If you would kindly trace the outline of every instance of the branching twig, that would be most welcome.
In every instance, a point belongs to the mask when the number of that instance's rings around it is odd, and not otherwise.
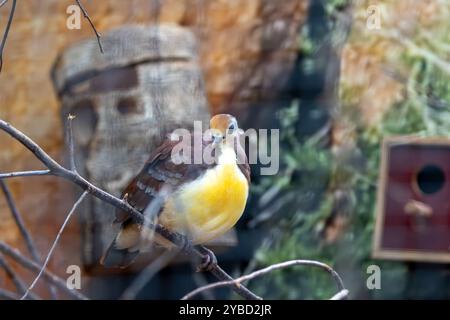
[[[41,266],[26,257],[22,254],[16,249],[12,248],[4,242],[0,241],[0,252],[10,257],[15,260],[19,264],[33,272],[39,273],[41,269]],[[59,289],[65,292],[76,299],[87,300],[88,298],[81,293],[75,290],[71,290],[67,288],[66,282],[57,276],[50,272],[45,269],[42,276],[45,280],[54,285]]]
[[[0,288],[0,299],[14,300],[18,300],[20,298],[16,293],[6,290]]]
[[[94,32],[97,39],[98,44],[100,49],[100,51],[103,55],[104,52],[103,47],[101,41],[101,36],[98,32],[95,26],[92,21],[87,12],[79,0],[76,0],[77,4],[83,13],[84,17],[86,18]]]
[[[71,217],[88,193],[105,202],[128,213],[136,223],[144,224],[176,245],[187,254],[192,257],[201,259],[205,256],[181,235],[170,231],[158,224],[153,223],[125,201],[117,198],[94,185],[78,174],[75,163],[72,129],[73,116],[68,117],[68,138],[70,161],[70,168],[68,169],[62,166],[52,158],[27,136],[4,121],[0,119],[0,128],[31,151],[48,169],[40,170],[4,173],[0,174],[0,184],[5,194],[18,226],[25,239],[34,259],[38,262],[39,258],[31,238],[24,225],[5,183],[1,179],[16,177],[51,175],[61,177],[77,185],[84,190],[78,201],[74,204],[61,227],[50,249],[42,266],[25,257],[18,251],[0,241],[0,251],[13,259],[26,268],[38,274],[24,294],[21,299],[26,298],[37,283],[41,277],[65,292],[78,299],[88,299],[84,295],[75,290],[68,289],[64,280],[46,270],[48,264],[60,237]],[[325,264],[319,262],[307,260],[294,260],[270,266],[239,278],[234,279],[216,264],[209,270],[215,277],[222,281],[201,287],[184,296],[183,299],[188,299],[203,291],[218,287],[226,286],[230,287],[245,299],[262,299],[240,283],[263,275],[277,269],[281,269],[294,265],[307,265],[319,267],[329,272],[333,277],[340,292],[333,297],[333,299],[342,299],[347,297],[348,293],[344,288],[341,278],[332,268]],[[13,0],[6,27],[0,45],[0,73],[3,65],[3,52],[14,16],[17,0]],[[135,295],[155,272],[155,266],[151,266],[137,278],[146,280],[132,286],[124,294],[125,298]],[[100,35],[80,0],[75,1],[95,33],[101,54],[104,53]],[[0,263],[16,285],[19,291],[23,291],[23,285],[8,266],[3,259]],[[15,299],[20,298],[14,293],[0,289],[0,297]],[[163,259],[156,264],[157,269],[168,260]],[[0,9],[8,0],[0,1]]]
[[[14,202],[13,198],[9,189],[5,181],[0,180],[0,188],[3,192],[5,196],[8,205],[18,228],[25,241],[27,247],[34,261],[39,262],[40,258],[32,238],[30,234],[25,226],[24,222]]]
[[[229,286],[227,287],[240,286],[242,282],[246,281],[262,276],[275,270],[281,269],[296,265],[302,265],[318,267],[323,269],[331,274],[336,284],[338,290],[341,291],[345,290],[342,280],[336,271],[329,266],[323,263],[315,261],[309,260],[291,260],[269,266],[251,273],[229,281],[223,281],[210,284],[196,289],[182,297],[182,300],[185,300],[193,298],[196,295],[206,290],[210,290],[215,288]]]
[[[26,290],[26,286],[22,279],[17,274],[9,264],[6,260],[2,254],[0,254],[0,265],[4,270],[7,276],[9,277],[19,293],[22,294],[27,291]],[[33,294],[31,294],[28,296],[32,299],[40,299],[40,298]]]
[[[0,256],[0,267],[3,268],[6,274],[11,280],[12,282],[20,293],[25,293],[26,289],[25,285],[5,259],[3,255],[1,253]]]
[[[6,200],[14,219],[17,226],[21,234],[25,241],[27,247],[32,257],[35,262],[40,263],[41,261],[37,250],[34,244],[34,242],[30,234],[27,229],[15,203],[11,193],[6,183],[2,180],[0,180],[0,188],[3,192],[5,196]],[[57,294],[52,285],[50,288],[50,293],[53,299],[56,299]]]
[[[79,198],[75,203],[65,219],[47,255],[43,265],[42,266],[38,274],[32,283],[21,298],[21,300],[25,299],[30,291],[32,290],[42,275],[46,268],[49,262],[54,250],[55,249],[61,235],[69,221],[72,216],[76,210],[77,208],[86,196],[89,193],[85,191]]]
[[[168,251],[164,253],[145,268],[140,273],[133,281],[129,287],[125,290],[120,299],[123,300],[130,300],[134,299],[137,295],[152,278],[159,271],[179,253],[179,250],[171,250],[173,251]]]
[[[107,203],[128,213],[135,223],[144,224],[144,222],[153,230],[182,249],[185,253],[191,257],[199,259],[203,259],[204,255],[187,241],[185,237],[177,233],[170,231],[161,225],[152,223],[133,207],[126,202],[118,198],[95,186],[77,173],[63,167],[54,160],[33,141],[23,133],[4,121],[0,119],[0,129],[4,131],[31,151],[35,156],[39,160],[51,171],[48,174],[61,177],[77,185],[81,188],[97,198]],[[233,290],[244,298],[253,300],[261,298],[256,295],[244,286],[233,286]],[[229,281],[234,279],[216,264],[210,271],[219,281]],[[10,172],[5,175],[11,175]]]
[[[54,160],[46,153],[33,141],[24,134],[4,121],[0,119],[0,128],[22,144],[28,149],[50,170],[49,174],[61,177],[81,187],[85,192],[91,194],[99,199],[125,211],[133,218],[136,223],[144,224],[182,249],[187,254],[192,257],[201,259],[205,256],[190,244],[182,235],[170,231],[158,224],[153,223],[125,201],[117,198],[90,183],[82,177],[75,171],[69,170],[63,167]],[[241,284],[241,282],[252,279],[274,270],[288,267],[292,265],[309,265],[323,268],[331,273],[337,284],[339,291],[345,290],[342,281],[337,273],[331,268],[325,264],[319,262],[307,260],[294,260],[270,266],[255,272],[249,275],[234,279],[217,265],[213,266],[210,271],[220,282],[211,284],[197,289],[185,296],[185,300],[205,290],[223,286],[229,286],[240,295],[247,299],[262,299],[256,295]],[[39,269],[39,273],[45,274],[45,267]],[[61,230],[62,233],[64,225]]]
[[[235,284],[230,286],[232,289],[243,297],[247,299],[258,300],[262,300],[262,298],[252,292],[242,285]],[[215,268],[210,271],[217,279],[221,280],[221,282],[227,282],[234,281],[234,279],[224,271],[221,267],[217,265],[216,268]],[[241,292],[243,289],[249,292],[244,295]]]
[[[6,42],[11,25],[13,20],[16,4],[16,0],[13,0],[12,5],[9,16],[8,20],[2,40],[0,44],[0,72],[1,72],[3,64],[3,51],[6,44]],[[3,6],[6,2],[6,1],[2,3]]]
[[[0,174],[0,179],[12,178],[17,177],[24,177],[35,176],[48,175],[50,174],[50,170],[36,170],[32,171],[22,171],[7,173]]]
[[[208,284],[205,274],[197,272],[196,273],[197,265],[191,258],[191,260],[192,274],[193,279],[196,286],[196,287],[200,287],[204,286]],[[206,300],[215,300],[215,297],[212,291],[205,291],[201,293],[203,298]]]

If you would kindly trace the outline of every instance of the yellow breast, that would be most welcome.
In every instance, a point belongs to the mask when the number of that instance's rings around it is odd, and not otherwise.
[[[218,165],[213,168],[208,170],[201,178],[188,184],[182,188],[178,194],[172,208],[176,212],[172,216],[171,220],[175,218],[179,227],[184,227],[194,243],[203,243],[220,236],[232,228],[240,218],[245,208],[248,195],[248,182],[236,164],[236,156],[233,149],[228,148],[223,150],[218,162]]]

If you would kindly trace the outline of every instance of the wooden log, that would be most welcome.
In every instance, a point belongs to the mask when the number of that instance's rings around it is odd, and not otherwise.
[[[120,193],[141,168],[151,152],[169,132],[177,128],[192,129],[194,120],[200,120],[206,126],[209,116],[202,75],[197,59],[196,39],[188,29],[172,25],[133,25],[122,27],[105,34],[102,38],[105,54],[100,54],[95,38],[83,41],[68,48],[58,57],[53,69],[53,82],[61,101],[61,116],[64,121],[70,113],[77,117],[74,121],[74,136],[76,147],[76,160],[78,171],[95,184],[116,195]],[[95,199],[90,199],[80,211],[81,217],[83,244],[83,260],[86,267],[92,269],[98,266],[98,261],[113,237],[111,207]]]

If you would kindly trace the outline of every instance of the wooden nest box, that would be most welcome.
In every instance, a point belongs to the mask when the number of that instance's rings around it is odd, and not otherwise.
[[[450,262],[450,139],[440,138],[421,138],[408,136],[387,138],[383,143],[381,154],[381,160],[373,254],[375,258],[429,262]]]

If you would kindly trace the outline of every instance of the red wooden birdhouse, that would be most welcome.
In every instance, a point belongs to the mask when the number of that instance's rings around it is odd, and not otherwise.
[[[381,160],[373,254],[374,258],[436,262],[450,262],[450,139],[438,138],[421,138],[408,136],[387,138],[383,143],[381,155]]]

